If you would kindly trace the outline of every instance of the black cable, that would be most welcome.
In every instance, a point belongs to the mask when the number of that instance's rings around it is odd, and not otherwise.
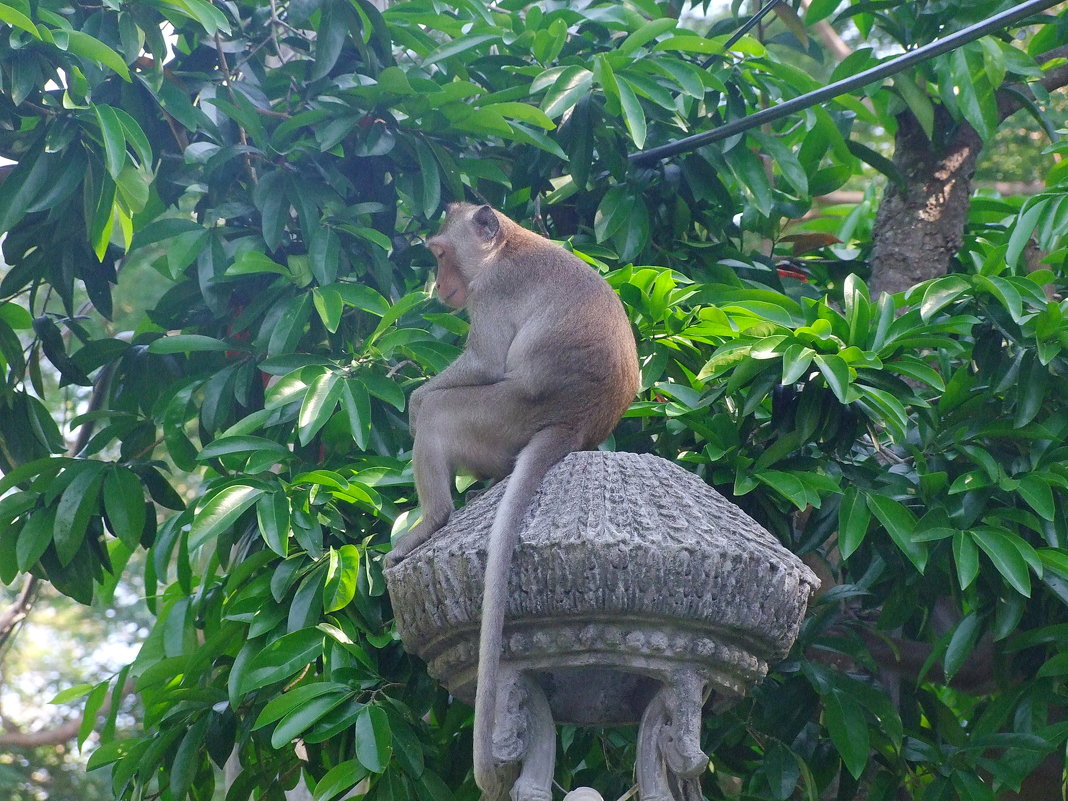
[[[688,152],[709,143],[722,140],[763,124],[776,120],[900,72],[908,67],[939,55],[1058,4],[1064,0],[1030,0],[986,20],[963,29],[946,37],[905,53],[889,61],[842,80],[710,130],[663,145],[628,155],[628,161],[638,165],[647,165],[681,153]]]
[[[779,4],[783,0],[769,0],[727,40],[721,51],[727,51],[735,44],[767,15],[773,8]],[[709,57],[702,65],[702,69],[707,69],[719,58],[721,54],[717,54]]]

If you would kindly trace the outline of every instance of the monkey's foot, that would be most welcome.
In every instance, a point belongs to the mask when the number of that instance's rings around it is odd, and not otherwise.
[[[414,550],[429,539],[431,533],[426,533],[416,530],[412,530],[401,538],[385,556],[385,567],[390,568],[395,566]]]

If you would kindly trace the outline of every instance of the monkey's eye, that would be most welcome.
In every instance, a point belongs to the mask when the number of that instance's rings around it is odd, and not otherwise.
[[[445,255],[445,249],[441,245],[434,243],[428,243],[428,247],[431,251],[435,258],[440,260]]]

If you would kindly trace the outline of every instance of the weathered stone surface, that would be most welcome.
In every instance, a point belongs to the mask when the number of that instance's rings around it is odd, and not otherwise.
[[[797,634],[810,594],[819,583],[811,571],[755,522],[694,475],[658,456],[582,451],[568,456],[548,474],[527,516],[513,562],[504,660],[532,677],[543,690],[557,722],[603,724],[636,721],[659,688],[685,672],[722,695],[739,696],[765,675],[769,663],[784,658]],[[473,700],[486,538],[505,486],[503,482],[462,508],[432,540],[385,573],[404,646],[428,661],[431,673],[461,699]]]

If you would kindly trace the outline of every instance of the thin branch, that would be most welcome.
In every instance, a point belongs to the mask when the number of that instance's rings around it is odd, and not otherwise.
[[[0,651],[4,650],[20,623],[26,619],[37,596],[40,586],[40,579],[33,575],[27,575],[24,582],[23,587],[15,601],[0,613]]]
[[[35,731],[10,730],[0,733],[0,748],[30,748],[62,745],[77,737],[84,721],[84,713],[53,728]],[[114,689],[107,700],[102,704],[96,715],[96,720],[106,717],[110,712],[114,704],[121,703],[122,699],[134,689],[134,682],[129,680],[123,688],[118,688],[118,698]]]
[[[221,36],[215,32],[214,39],[220,68],[223,73],[231,101],[237,104],[235,90],[233,84],[234,80],[223,49]],[[258,178],[247,151],[243,157],[245,168],[248,175],[253,184],[258,183]],[[248,143],[247,135],[243,127],[238,122],[237,127],[241,144],[247,147]]]
[[[813,27],[814,31],[825,47],[837,61],[842,61],[853,52],[852,48],[845,42],[829,22],[825,19],[820,19]],[[801,0],[802,9],[807,10],[811,3],[811,0]]]
[[[1025,104],[1021,95],[1033,98],[1033,93],[1028,83],[1015,83],[1002,86],[998,91],[998,109],[1000,120],[1003,121],[1016,112],[1023,108]],[[1068,63],[1047,70],[1036,83],[1044,88],[1048,93],[1068,86]],[[1046,52],[1036,57],[1036,61],[1041,64],[1057,59],[1068,58],[1068,45],[1064,45]]]

